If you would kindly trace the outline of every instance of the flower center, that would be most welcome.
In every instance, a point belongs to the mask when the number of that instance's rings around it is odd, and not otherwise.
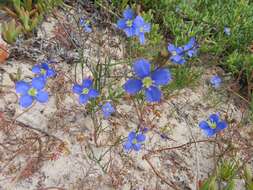
[[[111,110],[108,106],[105,110],[107,112],[111,112]]]
[[[174,56],[178,54],[177,53],[176,51],[172,51],[172,55]]]
[[[133,139],[132,142],[132,144],[137,144],[137,140],[135,139]]]
[[[132,20],[128,20],[127,19],[126,24],[128,27],[132,27],[133,21]]]
[[[31,96],[36,96],[37,94],[37,90],[35,88],[31,88],[28,90],[28,94]]]
[[[139,32],[144,32],[144,28],[142,27],[141,26],[139,30],[141,31]]]
[[[209,121],[208,122],[208,123],[210,127],[210,128],[215,129],[217,126],[215,122]]]
[[[89,89],[85,88],[82,90],[82,94],[86,95],[87,94],[89,93]]]
[[[84,27],[85,25],[86,27],[90,25],[90,21],[88,20],[87,19],[84,23]]]
[[[46,70],[42,68],[41,70],[41,74],[44,75],[46,74]]]
[[[146,77],[141,81],[143,82],[143,86],[147,88],[148,88],[152,85],[153,81],[152,81],[151,77]]]

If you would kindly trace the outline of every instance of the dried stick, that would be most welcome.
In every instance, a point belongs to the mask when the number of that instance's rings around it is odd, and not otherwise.
[[[146,156],[144,159],[145,160],[146,160],[149,165],[152,169],[153,171],[156,175],[158,177],[165,183],[171,187],[176,190],[178,190],[180,189],[176,186],[177,185],[172,182],[169,182],[160,174],[159,173],[154,167],[150,161]]]
[[[159,173],[154,167],[150,161],[149,159],[151,155],[157,154],[164,151],[170,150],[183,148],[193,144],[205,142],[214,142],[216,141],[206,140],[198,140],[200,141],[189,142],[178,146],[172,147],[170,147],[159,149],[152,151],[151,151],[143,156],[142,159],[147,161],[147,162],[152,169],[153,171],[157,176],[158,177],[164,182],[171,187],[172,187],[176,190],[178,190],[177,186],[172,182],[169,182],[160,174]]]

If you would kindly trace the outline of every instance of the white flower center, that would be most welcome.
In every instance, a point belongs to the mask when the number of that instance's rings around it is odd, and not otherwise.
[[[128,20],[127,19],[126,24],[128,27],[132,27],[133,23],[133,21],[132,20]]]
[[[28,94],[31,96],[36,96],[37,94],[37,90],[35,88],[31,88],[28,90]]]
[[[142,81],[143,85],[145,88],[149,88],[152,84],[153,82],[151,78],[152,77],[145,77]]]
[[[89,93],[89,89],[85,88],[82,90],[82,94],[86,95],[87,94]]]

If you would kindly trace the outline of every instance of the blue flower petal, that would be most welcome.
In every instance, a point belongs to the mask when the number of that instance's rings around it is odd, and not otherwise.
[[[73,92],[77,94],[81,94],[83,89],[81,85],[75,84],[72,89]]]
[[[222,122],[218,122],[216,129],[216,132],[218,132],[226,128],[227,128],[227,123],[224,121],[220,121]]]
[[[120,29],[125,29],[127,27],[126,22],[126,20],[124,19],[119,19],[117,22],[117,27]]]
[[[161,98],[161,93],[160,89],[159,89],[156,87],[151,86],[151,87],[146,89],[145,92],[146,100],[149,102],[159,102]]]
[[[184,49],[183,47],[184,51],[187,51],[191,49],[195,46],[196,41],[194,37],[192,37],[189,41],[184,47]]]
[[[211,122],[213,122],[217,124],[218,124],[219,120],[219,116],[216,114],[211,114],[209,118]]]
[[[80,18],[79,23],[81,26],[84,25],[85,21],[83,18]]]
[[[149,23],[145,23],[143,27],[143,30],[146,34],[146,32],[150,32],[151,28],[151,24]]]
[[[137,36],[139,36],[139,40],[141,45],[144,45],[145,43],[145,37],[144,33],[141,33]]]
[[[95,97],[99,96],[99,92],[98,91],[94,89],[90,89],[88,95],[90,98],[97,98]]]
[[[27,83],[23,81],[19,81],[15,83],[16,87],[16,92],[22,95],[28,94],[27,93],[30,88],[30,85]]]
[[[128,136],[128,141],[131,141],[135,139],[136,137],[136,133],[133,131],[129,133]]]
[[[33,102],[33,98],[32,97],[28,95],[23,95],[25,96],[21,96],[19,102],[20,106],[24,108],[25,108],[29,107],[32,103]]]
[[[213,136],[215,133],[215,129],[209,128],[208,129],[204,129],[204,133],[209,137]]]
[[[126,92],[132,95],[136,94],[137,93],[141,90],[142,86],[142,82],[140,80],[136,79],[129,79],[124,85],[123,87]]]
[[[183,65],[186,61],[183,57],[176,55],[177,56],[173,56],[169,59],[175,64]]]
[[[187,54],[190,58],[194,56],[196,56],[197,52],[197,50],[195,49],[191,49],[193,50],[189,50],[187,53]]]
[[[41,66],[42,69],[47,70],[49,69],[49,67],[47,63],[42,63]]]
[[[92,79],[86,78],[88,79],[84,79],[82,84],[82,88],[89,88],[87,89],[91,88],[91,87],[93,83]]]
[[[144,59],[141,59],[137,60],[134,62],[133,69],[134,72],[138,77],[143,78],[150,75],[151,69],[151,65],[148,60]]]
[[[32,79],[32,87],[38,90],[40,90],[44,88],[45,86],[45,82],[43,78],[39,77],[36,77]]]
[[[55,72],[53,69],[49,68],[47,71],[47,77],[54,77],[56,73]]]
[[[134,23],[135,27],[138,27],[136,28],[141,27],[145,24],[145,23],[144,19],[140,16],[138,16],[134,19]]]
[[[169,70],[167,69],[159,69],[155,71],[154,71],[151,76],[152,79],[155,83],[155,85],[164,85],[168,84],[171,80],[171,75]]]
[[[103,115],[105,119],[108,119],[111,115],[111,113],[109,112],[103,112]]]
[[[141,144],[137,143],[138,144],[133,144],[132,146],[135,151],[139,151],[141,148]]]
[[[144,134],[138,134],[136,137],[137,142],[141,142],[145,141],[146,137]]]
[[[206,130],[204,129],[209,129],[210,128],[209,124],[205,121],[201,121],[199,124],[199,126],[200,128]]]
[[[172,44],[168,44],[168,48],[167,46],[169,52],[171,53],[175,51],[176,51],[176,46]]]
[[[131,141],[126,141],[123,146],[126,151],[128,151],[132,149],[132,145]]]
[[[91,33],[92,32],[92,28],[89,26],[85,25],[84,27],[84,31],[88,33]]]
[[[171,56],[170,58],[172,62],[178,63],[184,58],[180,55],[173,55],[175,56]]]
[[[89,96],[87,95],[81,94],[79,97],[79,103],[82,104],[86,104],[88,102],[89,98]]]
[[[39,91],[37,95],[36,96],[36,100],[40,102],[40,103],[44,103],[48,101],[49,96],[47,92],[43,91]]]
[[[184,49],[182,47],[177,47],[179,48],[176,48],[175,52],[176,50],[177,54],[181,54],[179,55],[184,56],[183,53],[184,53]]]
[[[181,60],[177,62],[177,64],[182,65],[187,61],[185,59],[181,59]]]
[[[41,73],[41,69],[40,65],[36,65],[32,68],[32,72],[36,74],[40,74]]]
[[[128,27],[124,29],[125,34],[126,32],[127,37],[131,37],[135,35],[135,29],[132,27],[128,28],[130,27]]]
[[[123,14],[124,18],[132,20],[130,19],[134,19],[132,18],[136,15],[134,15],[134,11],[130,8],[126,8],[128,9],[124,10]]]

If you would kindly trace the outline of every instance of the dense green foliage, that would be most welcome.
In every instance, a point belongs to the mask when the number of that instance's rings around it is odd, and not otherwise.
[[[223,67],[227,72],[231,72],[235,78],[240,78],[239,82],[242,89],[249,99],[252,92],[252,87],[253,79],[252,75],[253,69],[253,59],[252,53],[249,48],[253,41],[253,2],[248,0],[226,0],[222,1],[218,0],[157,0],[154,4],[154,1],[150,0],[135,1],[129,0],[112,0],[113,5],[112,9],[121,11],[128,5],[135,6],[140,4],[140,11],[149,12],[153,15],[153,22],[160,25],[158,25],[159,31],[168,41],[172,41],[176,44],[181,44],[186,42],[191,36],[195,36],[200,44],[201,55],[207,55],[209,60],[214,60],[211,62]],[[230,35],[227,35],[224,31],[225,26],[226,27],[230,28]],[[206,56],[199,56],[203,58],[202,62],[206,62]]]
[[[5,22],[2,29],[2,35],[4,40],[9,43],[14,43],[20,33],[28,34],[32,32],[37,26],[41,21],[43,17],[46,13],[50,11],[56,6],[64,2],[62,1],[64,0],[35,0],[37,1],[29,0],[9,0],[11,1],[0,2],[0,8],[10,16],[14,19],[10,22]]]

